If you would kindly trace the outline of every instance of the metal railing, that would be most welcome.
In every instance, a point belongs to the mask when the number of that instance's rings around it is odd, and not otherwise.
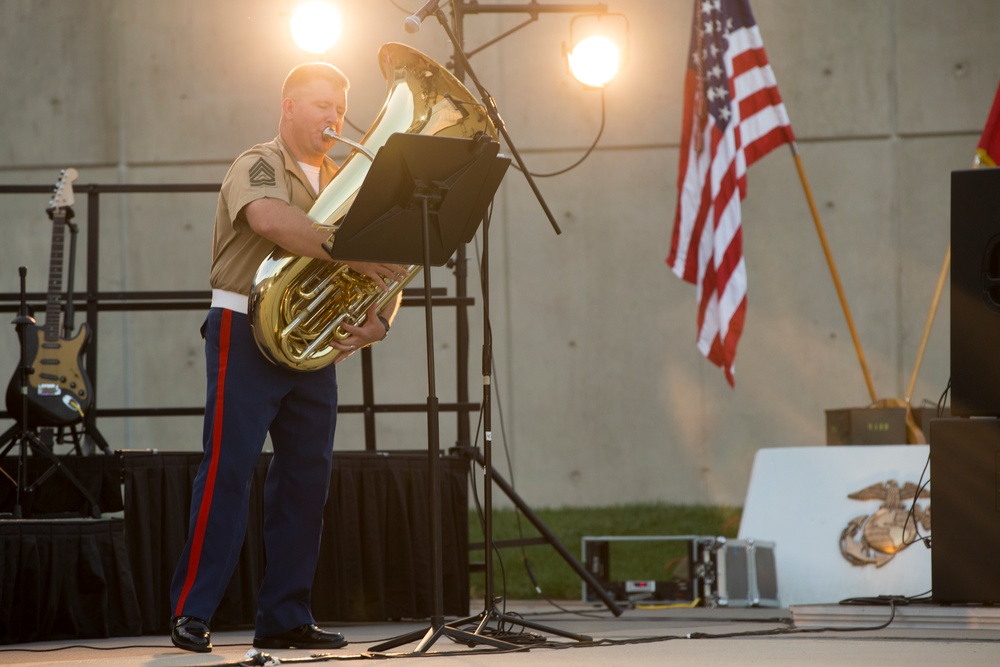
[[[109,194],[191,193],[218,193],[221,183],[202,184],[87,184],[74,187],[75,196],[86,196],[86,283],[82,292],[75,288],[72,295],[64,294],[63,309],[65,313],[83,312],[93,340],[99,339],[101,312],[113,311],[208,310],[211,300],[211,291],[99,291],[101,212],[101,196]],[[457,446],[470,444],[469,415],[479,409],[479,403],[469,401],[468,372],[468,308],[476,303],[466,292],[467,272],[464,246],[460,246],[451,264],[456,280],[456,296],[448,297],[445,287],[432,290],[432,307],[454,307],[456,311],[456,343],[457,371],[456,402],[438,404],[439,411],[457,413]],[[374,378],[371,347],[362,350],[362,403],[338,406],[339,413],[364,414],[365,450],[377,450],[375,416],[380,413],[427,412],[428,403],[377,403],[374,399]],[[108,417],[192,416],[204,414],[204,406],[97,407],[95,401],[93,418]],[[93,385],[95,397],[100,397],[98,347],[91,343],[84,353],[84,368]],[[52,194],[52,187],[41,185],[0,185],[0,195]],[[425,307],[423,289],[403,290],[402,307]],[[0,293],[0,312],[17,312],[21,299],[20,293]],[[47,294],[32,292],[25,295],[28,305],[36,310],[44,310]],[[13,419],[7,411],[2,411],[0,418]]]

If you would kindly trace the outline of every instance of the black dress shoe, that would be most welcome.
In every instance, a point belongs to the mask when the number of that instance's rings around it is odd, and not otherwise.
[[[279,634],[266,637],[255,637],[253,643],[254,648],[279,649],[333,649],[342,647],[348,644],[342,634],[324,631],[314,624],[307,624]]]
[[[198,652],[212,652],[212,646],[210,640],[210,628],[208,622],[194,617],[184,616],[173,618],[172,623],[171,640],[176,647],[189,651]]]

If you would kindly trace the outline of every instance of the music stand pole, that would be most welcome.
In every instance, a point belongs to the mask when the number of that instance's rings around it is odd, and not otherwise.
[[[420,639],[413,653],[425,653],[442,635],[468,643],[488,643],[497,648],[518,648],[513,644],[488,638],[484,639],[468,632],[445,625],[443,610],[443,565],[439,468],[440,443],[439,438],[439,416],[433,343],[434,339],[430,269],[429,234],[429,204],[435,195],[416,192],[413,197],[421,202],[424,249],[423,271],[425,310],[425,332],[427,353],[428,415],[427,427],[428,437],[429,521],[430,525],[432,606],[431,625],[425,632],[409,633],[369,648],[374,652],[382,652]]]
[[[425,306],[425,336],[427,359],[428,410],[427,414],[430,528],[433,591],[431,625],[430,631],[424,641],[426,642],[444,626],[443,615],[443,555],[441,521],[441,506],[439,472],[440,441],[439,432],[439,406],[436,390],[436,368],[435,364],[432,296],[430,269],[429,236],[429,202],[432,195],[422,193],[414,196],[421,202],[423,250],[423,282]],[[417,652],[421,652],[423,643],[417,647]]]
[[[471,633],[445,625],[443,610],[443,564],[441,520],[441,502],[439,474],[440,441],[439,432],[439,410],[435,379],[436,375],[433,343],[434,339],[429,245],[430,229],[429,221],[430,217],[429,205],[434,195],[419,192],[413,196],[421,202],[424,246],[424,273],[425,327],[427,352],[428,412],[428,423],[429,495],[432,566],[432,608],[431,625],[415,648],[413,653],[425,653],[439,637],[446,636],[469,643],[479,643],[480,638]],[[513,644],[492,639],[489,643],[497,648],[517,648]],[[380,645],[386,647],[408,643],[409,639],[399,638]],[[376,652],[380,647],[372,647]]]
[[[482,361],[483,385],[482,409],[483,413],[483,450],[482,454],[483,482],[483,523],[485,559],[484,564],[484,610],[477,615],[456,621],[456,625],[472,622],[477,623],[474,633],[478,640],[484,637],[484,632],[491,622],[496,622],[498,630],[501,623],[509,623],[578,641],[592,641],[592,637],[571,632],[526,620],[521,616],[508,615],[498,611],[496,604],[493,559],[494,542],[493,537],[493,489],[492,442],[492,341],[489,302],[489,221],[487,217],[482,226],[483,251],[481,265],[481,275],[483,298],[483,357]]]
[[[429,229],[429,203],[434,198],[433,194],[417,192],[412,197],[421,203],[424,251],[423,268],[426,349],[427,353],[428,415],[427,427],[428,437],[429,513],[431,552],[431,571],[432,604],[431,625],[427,630],[408,633],[371,647],[371,652],[382,652],[420,639],[413,653],[425,653],[438,638],[445,636],[468,643],[480,643],[481,639],[471,633],[445,625],[443,610],[443,563],[441,522],[440,518],[441,506],[439,474],[439,456],[440,452],[438,399],[436,395],[432,295],[430,272]],[[485,641],[497,648],[518,648],[513,644],[495,640]]]
[[[350,209],[339,228],[328,251],[335,260],[353,259],[423,265],[427,369],[428,503],[430,541],[432,605],[430,629],[412,632],[369,648],[376,653],[419,640],[415,653],[425,653],[438,638],[445,636],[469,645],[488,644],[500,649],[517,649],[516,645],[491,638],[484,638],[444,624],[440,475],[439,408],[436,392],[431,266],[445,264],[460,244],[472,237],[510,162],[498,156],[499,144],[483,133],[467,138],[395,133],[380,148]],[[433,238],[431,232],[432,217],[435,224]]]

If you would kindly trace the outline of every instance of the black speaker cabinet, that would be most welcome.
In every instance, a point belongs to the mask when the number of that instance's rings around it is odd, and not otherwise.
[[[931,525],[931,551],[932,597],[936,603],[1000,603],[1000,471],[1000,420],[991,418],[932,419],[930,427]]]
[[[951,192],[951,398],[952,414],[958,416],[1000,416],[1000,167],[952,171]]]

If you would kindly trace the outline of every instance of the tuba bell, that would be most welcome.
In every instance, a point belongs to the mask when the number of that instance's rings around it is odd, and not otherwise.
[[[257,269],[248,303],[248,315],[257,345],[271,362],[296,370],[314,370],[332,363],[340,353],[330,342],[348,337],[341,324],[363,325],[369,307],[377,303],[379,308],[393,299],[419,272],[421,265],[408,265],[409,274],[401,280],[384,279],[391,291],[383,292],[373,280],[348,268],[346,264],[296,256],[276,247]],[[321,193],[308,213],[317,228],[329,231],[331,241],[355,199],[370,168],[374,153],[396,132],[468,138],[484,132],[496,140],[497,131],[480,104],[454,75],[425,55],[403,44],[387,43],[378,52],[380,68],[387,83],[387,97],[378,116],[359,144],[341,139],[354,147],[329,185]]]

